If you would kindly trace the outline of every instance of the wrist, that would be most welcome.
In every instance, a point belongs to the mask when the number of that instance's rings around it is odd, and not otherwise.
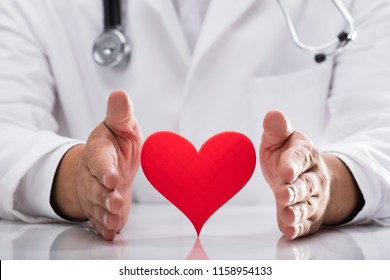
[[[60,216],[65,219],[73,221],[85,220],[86,217],[81,206],[77,190],[77,171],[79,168],[79,164],[83,150],[85,145],[76,145],[70,149],[65,153],[58,166],[53,182],[50,201],[53,210]]]
[[[330,154],[322,154],[322,157],[328,169],[329,175],[330,198],[327,206],[323,223],[325,225],[333,225],[342,224],[352,220],[363,207],[364,205],[364,199],[359,187],[352,173],[342,160],[335,156]]]

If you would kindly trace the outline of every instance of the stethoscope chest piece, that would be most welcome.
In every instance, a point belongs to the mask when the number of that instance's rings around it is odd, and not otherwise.
[[[131,50],[129,45],[127,44],[125,35],[119,30],[115,28],[116,29],[108,29],[103,32],[96,40],[93,47],[93,57],[96,62],[101,66],[114,67],[125,65],[129,62]]]
[[[127,41],[126,37],[123,32],[124,29],[122,25],[121,16],[121,0],[103,0],[104,20],[104,31],[97,38],[94,43],[92,52],[94,61],[101,66],[110,67],[118,67],[125,66],[129,63],[131,51],[131,48]]]

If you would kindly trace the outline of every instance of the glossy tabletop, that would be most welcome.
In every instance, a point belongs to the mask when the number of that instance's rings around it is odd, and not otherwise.
[[[128,224],[113,242],[104,241],[94,233],[88,223],[78,224],[29,224],[0,220],[0,259],[130,259],[142,260],[147,259],[239,259],[352,259],[383,259],[390,260],[390,228],[374,224],[362,226],[350,226],[325,228],[315,235],[292,241],[286,240],[280,233],[276,224],[274,208],[250,206],[225,205],[207,221],[198,239],[192,225],[183,214],[170,204],[134,204]]]

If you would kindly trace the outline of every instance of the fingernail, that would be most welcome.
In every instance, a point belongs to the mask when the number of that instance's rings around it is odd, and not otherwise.
[[[285,117],[286,122],[287,126],[287,130],[291,133],[295,132],[294,131],[294,129],[290,121]]]
[[[289,197],[289,199],[288,204],[292,204],[295,200],[296,195],[294,190],[293,187],[290,186],[286,189],[288,189]]]
[[[113,184],[113,180],[109,180],[109,178],[108,173],[113,174],[113,172],[111,169],[110,171],[102,176],[102,181],[103,185],[109,189],[113,189],[115,186]]]
[[[108,217],[107,212],[105,215],[104,213],[103,220],[104,225],[106,225],[107,227]]]
[[[107,182],[107,178],[106,174],[103,174],[102,177],[102,183],[105,187]]]
[[[109,188],[111,186],[108,186],[108,181],[107,174],[103,174],[102,177],[102,183],[105,187]]]
[[[110,203],[110,199],[108,198],[105,199],[105,203],[106,209],[109,209],[107,210],[111,211]]]
[[[293,171],[293,180],[295,180],[298,176],[298,169],[296,165],[297,164],[292,164],[291,167]]]
[[[301,228],[300,225],[296,225],[294,226],[295,232],[292,238],[293,239],[298,238],[296,237],[300,236],[301,232]]]
[[[294,214],[294,224],[297,224],[301,219],[301,211],[300,211],[294,207],[290,206],[290,210],[292,210]]]

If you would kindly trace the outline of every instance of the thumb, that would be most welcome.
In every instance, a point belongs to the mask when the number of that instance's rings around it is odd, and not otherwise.
[[[129,97],[127,93],[121,90],[118,90],[111,93],[108,99],[107,106],[106,116],[105,120],[105,124],[114,134],[124,136],[128,134],[134,132],[134,127],[136,126],[136,122],[133,113],[133,106]]]
[[[287,119],[282,112],[274,110],[267,113],[264,119],[263,124],[263,128],[264,130],[263,135],[263,139],[262,143],[263,143],[265,149],[272,148],[278,148],[284,144],[288,140],[290,136],[294,131],[294,130],[290,123]]]

